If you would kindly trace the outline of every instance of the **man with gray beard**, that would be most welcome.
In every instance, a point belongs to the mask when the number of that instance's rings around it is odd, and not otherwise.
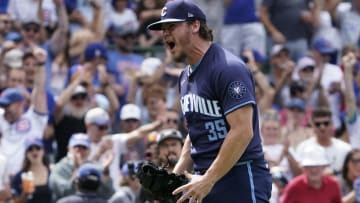
[[[86,132],[85,128],[84,119],[85,113],[93,106],[90,99],[90,95],[85,87],[87,85],[91,83],[86,82],[86,77],[89,78],[86,74],[82,74],[72,81],[72,82],[62,93],[59,97],[56,102],[56,107],[54,113],[55,124],[54,128],[55,132],[55,138],[57,145],[57,150],[56,161],[58,161],[66,155],[68,142],[71,135],[75,133],[82,132]]]

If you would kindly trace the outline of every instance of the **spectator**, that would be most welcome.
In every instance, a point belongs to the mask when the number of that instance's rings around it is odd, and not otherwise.
[[[90,109],[92,105],[88,91],[84,87],[79,84],[84,83],[90,84],[87,82],[90,77],[90,74],[83,74],[73,81],[62,93],[59,97],[56,102],[56,106],[54,111],[55,123],[54,130],[55,138],[57,145],[57,152],[56,161],[58,161],[66,155],[67,151],[68,142],[72,134],[79,132],[85,132],[85,128],[84,117],[86,112]]]
[[[161,125],[160,121],[155,121],[149,124],[141,126],[133,131],[126,133],[121,133],[104,136],[107,132],[106,129],[109,125],[109,116],[107,112],[100,108],[93,108],[88,111],[85,117],[85,120],[87,128],[87,132],[90,136],[91,146],[91,159],[95,161],[107,162],[109,154],[113,156],[113,160],[109,163],[110,165],[109,172],[114,181],[114,188],[117,190],[119,187],[120,180],[121,178],[119,172],[120,167],[127,161],[132,161],[141,159],[142,154],[138,154],[130,153],[127,150],[129,146],[133,146],[142,140],[143,140],[146,135],[155,130]],[[131,155],[136,155],[132,158]]]
[[[343,203],[350,203],[355,202],[356,194],[354,190],[354,183],[356,179],[360,177],[360,150],[358,149],[353,149],[346,155],[342,171],[340,181],[343,197],[342,199]]]
[[[174,129],[165,129],[161,131],[160,131],[157,137],[158,153],[159,165],[166,168],[166,169],[170,174],[178,161],[180,157],[182,147],[183,143],[183,137],[181,133],[178,130]]]
[[[349,52],[342,58],[342,62],[345,70],[345,88],[344,95],[345,93],[346,115],[346,125],[349,136],[349,142],[353,148],[360,148],[360,143],[359,134],[358,130],[360,125],[359,112],[359,106],[360,104],[355,95],[354,85],[357,88],[360,84],[360,62],[356,62],[356,57],[354,52]]]
[[[68,147],[68,152],[67,156],[63,158],[58,162],[56,163],[50,176],[50,186],[53,192],[55,200],[57,200],[63,197],[77,193],[76,192],[76,179],[80,166],[89,160],[90,150],[90,140],[87,134],[81,133],[76,133],[71,136]],[[114,191],[112,187],[112,181],[110,177],[107,173],[103,171],[103,178],[100,185],[96,190],[97,194],[105,198],[110,198]]]
[[[335,10],[337,9],[330,10],[332,11],[331,13],[340,31],[341,38],[342,40],[343,46],[354,45],[360,46],[360,25],[357,23],[360,19],[359,10],[360,12],[360,2],[357,0],[351,0],[351,7],[349,10],[339,11]],[[336,8],[341,1],[334,1],[335,3],[334,7]]]
[[[307,7],[305,1],[298,1],[294,0],[288,1],[282,1],[270,0],[268,1],[262,1],[262,4],[260,8],[260,18],[268,32],[271,38],[272,44],[282,44],[286,46],[290,51],[291,56],[292,60],[296,60],[302,56],[304,56],[308,49],[306,36],[307,37],[306,25],[310,25],[313,19],[311,13]]]
[[[5,12],[0,12],[0,40],[1,44],[3,44],[8,36],[9,32],[10,33],[13,21],[12,20],[10,17],[10,15]]]
[[[343,73],[339,66],[332,64],[336,59],[336,55],[337,51],[331,42],[324,38],[320,38],[313,41],[312,46],[311,53],[316,65],[315,72],[316,75],[320,74],[320,84],[324,91],[325,95],[328,99],[329,107],[332,113],[332,117],[333,123],[336,129],[340,128],[341,123],[340,120],[341,96],[340,88],[342,84],[343,78]]]
[[[113,195],[109,201],[109,203],[140,203],[139,197],[140,193],[141,185],[139,180],[136,175],[139,167],[141,167],[141,162],[128,162],[123,165],[121,172],[123,178],[121,182],[121,186],[117,192]]]
[[[161,117],[166,111],[166,90],[164,87],[157,84],[153,84],[155,85],[148,86],[144,88],[142,96],[143,98],[143,103],[145,106],[147,111],[148,117],[147,119],[150,121],[155,121],[159,116]]]
[[[227,4],[225,12],[224,23],[221,29],[221,41],[224,47],[231,51],[235,55],[239,57],[244,50],[256,50],[262,54],[266,54],[266,36],[265,29],[263,25],[260,21],[256,13],[256,7],[255,0],[249,0],[245,1],[239,0],[229,0],[224,4]],[[237,12],[241,10],[242,12]]]
[[[21,163],[24,158],[25,150],[24,143],[27,137],[34,135],[39,136],[40,140],[42,138],[48,118],[47,113],[47,106],[45,88],[45,70],[44,63],[46,58],[46,54],[43,49],[38,49],[33,53],[36,57],[38,65],[36,72],[34,88],[31,94],[31,99],[30,106],[25,112],[25,97],[22,90],[15,88],[8,88],[0,95],[0,105],[4,110],[0,117],[0,132],[2,135],[0,145],[0,154],[2,154],[13,159],[14,160],[8,163],[9,171],[13,173],[19,171],[21,167]]]
[[[306,146],[302,157],[301,164],[304,170],[303,174],[297,177],[290,182],[286,187],[282,197],[281,198],[281,203],[292,203],[297,202],[301,203],[314,202],[318,202],[341,203],[341,192],[340,187],[338,183],[334,178],[329,175],[324,175],[324,171],[326,167],[329,163],[325,156],[325,150],[319,146]]]
[[[143,56],[138,54],[134,53],[134,47],[136,40],[136,34],[137,30],[131,25],[125,25],[121,27],[114,27],[110,29],[112,44],[114,45],[114,49],[108,52],[108,65],[107,63],[108,70],[111,74],[111,79],[110,77],[111,84],[117,95],[120,100],[120,103],[123,104],[127,103],[127,94],[131,79],[135,76],[134,72],[138,71],[143,60]]]
[[[107,28],[111,26],[113,26],[119,28],[126,29],[126,28],[122,26],[132,26],[132,30],[133,29],[137,30],[139,25],[136,14],[135,13],[132,9],[127,7],[129,3],[129,0],[111,0],[111,8],[109,12],[107,12],[105,27]]]
[[[22,168],[14,177],[12,181],[12,189],[15,203],[29,203],[48,202],[52,202],[52,192],[49,186],[49,179],[50,173],[49,162],[45,154],[44,146],[41,140],[37,137],[28,137],[25,142],[25,154]],[[27,185],[29,183],[23,183],[30,180],[24,180],[23,177],[24,173],[28,173],[30,172],[33,177],[33,181],[31,186]]]
[[[85,163],[80,166],[80,167],[77,172],[75,181],[76,187],[76,194],[61,198],[61,199],[56,202],[59,203],[107,203],[107,200],[103,198],[99,195],[97,193],[98,188],[101,186],[102,178],[101,170],[99,169],[97,165],[90,163]]]
[[[339,175],[342,169],[346,154],[351,150],[351,146],[347,143],[341,140],[334,138],[334,127],[331,118],[332,116],[330,110],[326,108],[316,108],[312,113],[312,122],[311,124],[316,136],[309,138],[304,141],[300,143],[296,150],[296,152],[299,157],[303,157],[305,152],[306,147],[311,146],[319,146],[324,148],[326,153],[325,156],[329,164],[329,168],[331,173],[335,175]]]
[[[164,0],[139,0],[135,10],[139,23],[139,33],[138,31],[139,46],[143,48],[150,48],[155,45],[162,45],[161,34],[161,32],[157,31],[148,30],[146,27],[150,24],[159,20],[161,15],[161,11],[164,4]]]
[[[120,128],[122,132],[127,133],[128,133],[136,129],[141,126],[141,109],[135,104],[128,103],[130,104],[125,104],[122,108],[120,112]]]

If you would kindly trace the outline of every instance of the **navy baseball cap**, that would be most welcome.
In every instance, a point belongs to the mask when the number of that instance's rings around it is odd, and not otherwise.
[[[43,143],[41,139],[37,137],[30,137],[26,139],[25,142],[25,146],[26,152],[30,147],[34,146],[37,146],[41,148],[45,148],[44,147]]]
[[[82,146],[88,148],[90,148],[90,140],[88,135],[84,133],[76,133],[72,135],[69,141],[69,145],[71,148],[77,146]]]
[[[0,98],[0,106],[7,106],[15,102],[20,102],[25,100],[25,99],[20,89],[16,88],[8,88],[2,92]]]
[[[165,23],[172,23],[190,21],[199,20],[205,22],[206,22],[206,17],[202,10],[196,5],[190,2],[182,0],[173,0],[175,1],[170,1],[166,3],[162,10],[161,15],[161,20],[148,25],[147,29],[154,30],[162,30],[162,29],[161,25]]]
[[[85,61],[90,61],[96,58],[97,57],[104,58],[102,59],[107,59],[107,52],[105,47],[100,43],[91,43],[85,48],[84,57]]]
[[[75,176],[79,179],[86,180],[90,180],[98,182],[102,181],[101,180],[101,176],[102,178],[100,167],[93,163],[83,163],[79,168],[77,172],[77,176]]]

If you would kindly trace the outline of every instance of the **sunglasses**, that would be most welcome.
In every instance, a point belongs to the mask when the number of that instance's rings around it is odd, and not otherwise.
[[[304,68],[301,70],[304,72],[313,72],[314,71],[314,67],[312,66],[308,66]]]
[[[77,94],[73,96],[70,98],[73,100],[85,100],[87,98],[87,94]]]
[[[167,119],[167,123],[179,124],[178,123],[178,119],[169,119],[171,118]]]
[[[292,107],[288,109],[291,111],[299,112],[303,112],[303,109],[295,107]]]
[[[5,24],[10,24],[12,22],[9,20],[1,20],[1,22],[3,22]]]
[[[24,30],[27,32],[31,32],[31,31],[35,33],[38,33],[40,30],[40,28],[31,26],[27,26],[29,27],[24,27]]]
[[[352,158],[351,161],[355,164],[359,164],[360,162],[360,158],[355,159],[357,158]]]
[[[326,126],[325,127],[329,126],[330,122],[331,121],[324,121],[322,122],[314,122],[314,124],[316,127],[320,127],[322,125]]]
[[[97,126],[99,130],[104,131],[104,130],[108,130],[109,126],[107,125],[99,125]]]
[[[41,147],[35,145],[30,147],[29,147],[27,151],[31,151],[36,150],[37,151],[41,150]]]

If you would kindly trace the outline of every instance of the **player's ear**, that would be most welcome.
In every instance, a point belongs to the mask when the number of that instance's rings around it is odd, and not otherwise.
[[[196,20],[192,22],[191,25],[192,33],[194,34],[199,32],[200,28],[200,21],[198,20]]]

